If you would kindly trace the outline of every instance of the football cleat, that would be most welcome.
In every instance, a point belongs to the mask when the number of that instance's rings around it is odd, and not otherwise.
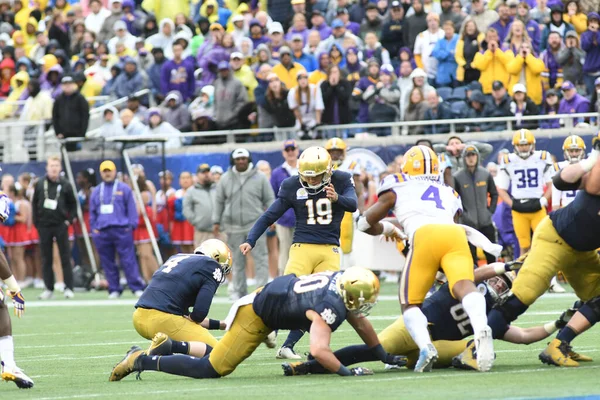
[[[547,347],[539,356],[540,361],[545,364],[558,366],[565,367],[578,367],[579,363],[570,357],[571,347],[568,343],[555,338],[549,343]]]
[[[282,364],[282,368],[285,376],[292,376],[309,375],[309,370],[308,363],[304,362],[295,362],[291,363],[286,363]]]
[[[19,368],[15,366],[12,368],[8,368],[4,366],[4,363],[2,363],[1,375],[1,379],[7,382],[14,382],[18,388],[23,389],[28,389],[34,387],[34,382]]]
[[[73,299],[75,297],[74,292],[70,289],[65,289],[64,294],[65,299]]]
[[[418,373],[427,372],[431,372],[433,365],[438,359],[438,353],[436,349],[432,344],[428,344],[426,349],[421,349],[419,354],[419,358],[415,366],[414,371]]]
[[[472,339],[467,345],[466,349],[462,353],[457,356],[453,357],[452,361],[452,365],[454,368],[466,370],[478,370],[478,366],[477,361],[475,343]]]
[[[577,362],[592,362],[593,360],[591,357],[584,355],[578,353],[572,350],[569,353],[569,357],[573,360]]]
[[[559,283],[557,280],[556,276],[552,278],[550,287],[549,288],[549,292],[552,293],[565,293],[566,291]]]
[[[272,331],[263,342],[267,347],[268,348],[275,348],[277,344],[277,331]]]
[[[125,356],[113,369],[109,378],[109,381],[120,381],[131,373],[136,371],[141,372],[141,367],[140,363],[141,357],[139,357],[146,354],[140,347],[136,346],[132,346]]]
[[[153,338],[149,348],[146,352],[147,355],[152,356],[159,356],[172,355],[172,341],[166,334],[158,332]]]
[[[296,354],[294,350],[292,348],[286,347],[281,347],[278,351],[276,355],[277,360],[278,359],[284,359],[299,360],[303,358],[300,355]]]
[[[44,290],[38,297],[39,300],[48,300],[52,298],[53,296],[53,292],[48,290]]]
[[[476,333],[474,340],[475,342],[478,370],[482,372],[488,372],[492,367],[494,362],[495,356],[493,345],[493,338],[491,328],[487,325],[486,328]]]
[[[372,375],[374,374],[372,370],[368,368],[362,367],[354,367],[356,368],[351,368],[350,371],[353,376],[367,376]]]

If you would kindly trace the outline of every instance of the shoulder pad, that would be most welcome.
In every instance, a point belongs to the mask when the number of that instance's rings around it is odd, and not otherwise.
[[[552,164],[553,163],[551,154],[544,150],[543,149],[540,153],[540,159],[548,164]]]
[[[503,164],[505,164],[506,165],[510,163],[510,154],[505,154],[502,158]]]
[[[392,174],[387,176],[381,181],[377,191],[378,196],[379,195],[384,192],[390,190],[407,181],[408,177],[402,173]]]
[[[560,167],[558,163],[553,163],[553,165],[554,171],[558,172],[560,169]]]
[[[453,195],[458,199],[460,199],[460,195],[459,194],[456,190],[452,189]]]
[[[446,162],[446,157],[444,153],[439,153],[438,156],[439,161],[442,162]]]

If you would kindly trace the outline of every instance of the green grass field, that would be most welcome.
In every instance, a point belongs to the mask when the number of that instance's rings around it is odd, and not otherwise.
[[[34,301],[38,292],[27,290],[25,295],[29,305],[22,320],[13,319],[16,362],[36,382],[32,390],[18,390],[14,384],[0,382],[0,398],[41,400],[109,398],[132,399],[196,399],[200,398],[233,399],[257,398],[262,399],[307,399],[328,398],[377,399],[388,398],[414,399],[547,398],[600,394],[600,361],[588,363],[577,369],[561,369],[544,365],[538,361],[538,354],[545,346],[546,340],[529,346],[519,346],[496,342],[497,360],[491,373],[482,373],[451,370],[437,370],[432,373],[420,375],[406,369],[386,371],[381,363],[364,364],[374,369],[375,375],[367,377],[310,376],[284,377],[274,350],[262,346],[230,376],[216,380],[197,380],[144,371],[141,382],[131,376],[120,382],[107,382],[111,369],[134,343],[145,348],[148,343],[137,335],[131,324],[134,298],[129,293],[117,302],[106,302],[106,293],[78,293],[74,303],[59,299],[46,303]],[[554,319],[575,300],[574,295],[553,295],[541,298],[516,324],[526,327],[545,323]],[[395,285],[385,284],[383,290],[384,297],[375,308],[371,318],[376,330],[381,330],[394,320],[399,313],[399,304],[393,297]],[[599,359],[598,345],[600,336],[598,329],[593,329],[574,342],[576,350]],[[333,336],[333,348],[359,343],[359,339],[348,324],[344,324]],[[224,318],[230,306],[222,294],[211,309],[211,318]],[[306,335],[296,349],[303,353],[308,351],[308,340]]]

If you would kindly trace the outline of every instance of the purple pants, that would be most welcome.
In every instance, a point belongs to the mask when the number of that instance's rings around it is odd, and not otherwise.
[[[114,227],[112,228],[107,228],[93,235],[93,240],[98,252],[102,267],[109,285],[109,293],[122,291],[119,282],[119,271],[115,261],[115,254],[118,253],[121,267],[123,270],[129,287],[133,292],[144,289],[145,285],[140,275],[138,263],[136,257],[132,231],[129,227]]]

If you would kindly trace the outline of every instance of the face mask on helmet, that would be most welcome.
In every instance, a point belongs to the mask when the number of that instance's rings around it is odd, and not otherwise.
[[[584,150],[580,148],[569,148],[571,149],[565,150],[564,155],[565,159],[571,163],[575,163],[581,161],[584,157]]]
[[[300,182],[302,186],[306,189],[309,194],[314,195],[319,193],[323,191],[329,184],[331,180],[331,174],[325,173],[317,175],[311,175],[306,173],[300,174]]]
[[[337,277],[336,287],[343,300],[347,310],[356,315],[367,316],[376,303],[380,286],[378,278],[369,270],[358,267],[351,267]]]
[[[514,146],[515,153],[520,157],[522,158],[526,158],[533,154],[534,150],[534,144],[525,143],[523,144],[519,144]]]
[[[511,293],[512,283],[514,279],[514,272],[507,272],[507,273],[491,278],[485,281],[487,289],[494,301],[496,303],[508,297]]]

